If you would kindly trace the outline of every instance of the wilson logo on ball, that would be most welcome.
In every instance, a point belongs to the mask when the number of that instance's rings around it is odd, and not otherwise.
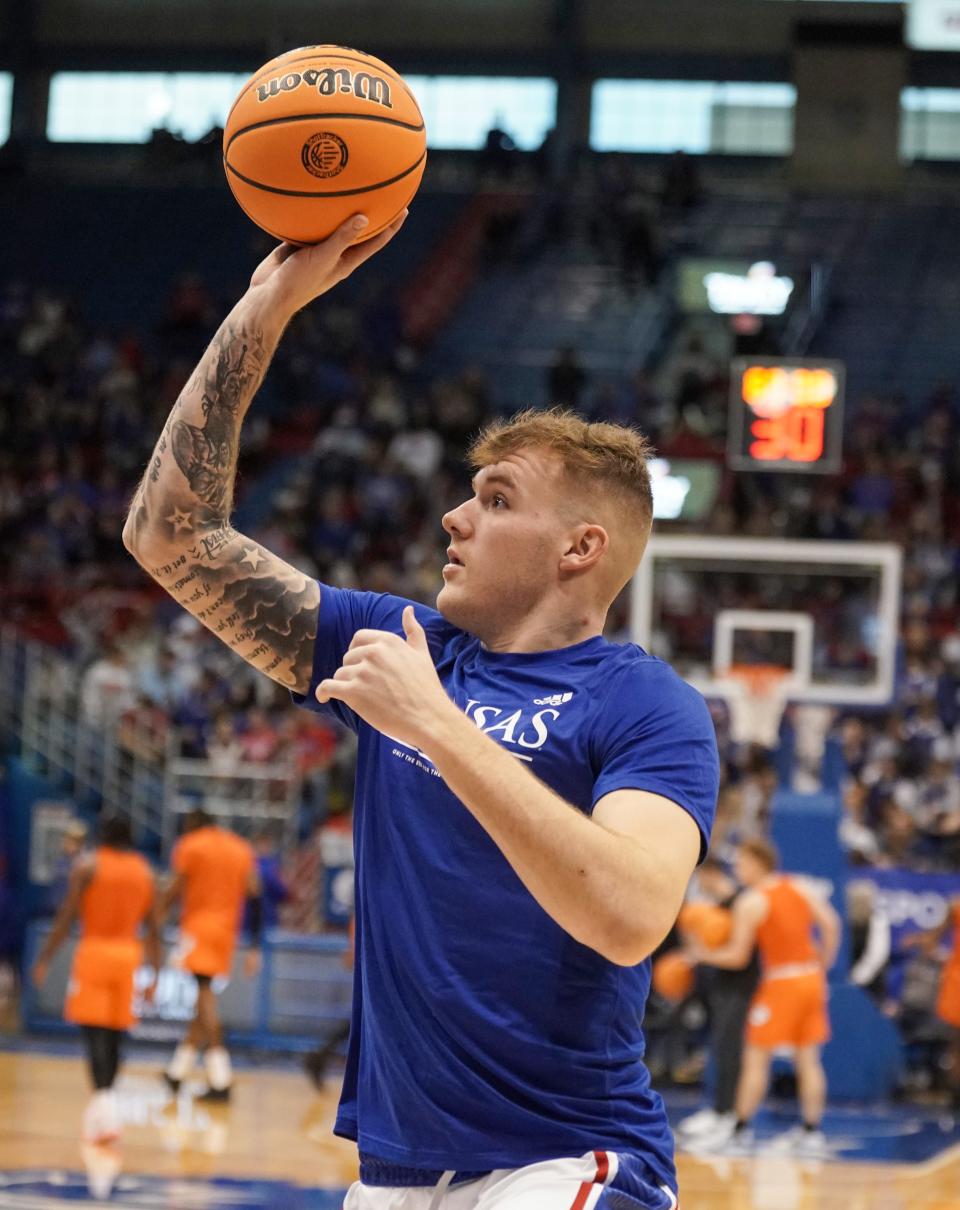
[[[325,240],[361,206],[370,226],[356,238],[358,243],[384,231],[412,200],[423,177],[427,154],[424,121],[415,96],[394,69],[375,57],[338,45],[296,47],[264,64],[243,85],[227,116],[223,139],[224,165],[231,191],[247,215],[275,239],[307,246]]]
[[[292,91],[303,85],[317,88],[320,95],[329,96],[339,93],[352,94],[364,101],[370,101],[389,109],[393,108],[389,83],[384,77],[366,72],[353,73],[348,69],[327,68],[320,70],[311,68],[301,72],[289,72],[257,87],[257,100],[262,103],[282,92]]]
[[[324,131],[313,134],[302,147],[301,157],[304,168],[313,175],[320,178],[329,178],[338,175],[347,165],[349,154],[346,143],[337,135],[331,132]]]

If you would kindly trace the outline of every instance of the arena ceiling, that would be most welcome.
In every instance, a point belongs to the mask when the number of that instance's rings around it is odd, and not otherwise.
[[[797,21],[824,20],[839,24],[899,24],[901,5],[830,0],[401,0],[272,0],[64,0],[4,0],[0,8],[0,57],[37,67],[176,67],[192,65],[242,68],[291,45],[328,41],[373,48],[409,69],[495,60],[518,69],[538,70],[550,59],[574,56],[606,74],[628,55],[680,54],[779,57],[789,54]]]

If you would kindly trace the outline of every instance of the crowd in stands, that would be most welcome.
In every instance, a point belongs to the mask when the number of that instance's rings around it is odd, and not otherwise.
[[[182,278],[157,331],[106,332],[89,326],[77,301],[12,282],[0,286],[0,536],[5,572],[1,595],[6,620],[69,649],[85,667],[81,708],[90,722],[152,724],[159,753],[173,729],[181,753],[208,759],[222,772],[236,762],[292,756],[309,785],[305,833],[331,809],[342,810],[349,800],[349,741],[340,728],[291,707],[285,694],[248,669],[154,589],[122,548],[120,536],[128,501],[165,418],[228,303],[195,277]],[[419,351],[406,339],[398,309],[371,278],[354,294],[334,295],[295,320],[244,429],[238,496],[250,533],[308,574],[339,585],[360,586],[432,602],[446,543],[438,518],[468,491],[463,456],[470,438],[494,410],[485,376],[473,368],[443,379],[427,374]],[[957,589],[960,566],[960,402],[946,385],[926,401],[877,396],[854,401],[840,477],[725,474],[718,503],[700,529],[713,534],[896,541],[905,551],[905,592],[896,703],[888,712],[838,714],[835,724],[848,764],[843,839],[855,862],[952,869],[960,855],[960,642]],[[693,333],[661,372],[594,381],[571,350],[561,350],[549,372],[550,395],[593,419],[609,418],[639,424],[663,455],[702,457],[723,465],[728,383],[726,365]],[[725,768],[716,838],[762,827],[776,779],[769,753],[729,742],[720,725]],[[619,244],[605,255],[643,261],[641,277],[654,282],[660,269],[635,198],[634,251]],[[672,169],[670,206],[695,205],[697,185],[681,162]],[[627,597],[610,612],[610,636],[628,638]],[[259,479],[278,471],[276,489],[257,497]]]

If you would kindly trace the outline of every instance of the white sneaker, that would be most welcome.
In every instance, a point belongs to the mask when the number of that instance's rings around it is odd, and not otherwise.
[[[106,1201],[110,1198],[115,1182],[121,1171],[121,1160],[119,1148],[113,1145],[96,1145],[84,1142],[81,1146],[81,1154],[86,1172],[89,1194],[96,1201]]]
[[[701,1147],[709,1153],[730,1157],[752,1156],[756,1148],[756,1142],[753,1130],[750,1127],[735,1133],[732,1123],[730,1127],[725,1133],[718,1132],[703,1142],[697,1141],[697,1148]]]
[[[713,1131],[701,1133],[690,1139],[685,1141],[686,1148],[695,1153],[702,1152],[706,1154],[741,1154],[740,1152],[727,1150],[729,1146],[736,1136],[737,1140],[742,1136],[749,1135],[750,1141],[750,1150],[744,1154],[752,1153],[753,1145],[753,1138],[752,1131],[741,1132],[735,1136],[735,1115],[718,1115],[718,1120]]]
[[[825,1135],[821,1130],[809,1131],[799,1127],[792,1141],[792,1152],[796,1157],[812,1159],[827,1159],[831,1157],[832,1151]]]
[[[704,1140],[724,1141],[732,1135],[736,1122],[736,1115],[732,1113],[721,1114],[714,1111],[702,1111],[711,1115],[688,1129],[685,1123],[681,1123],[682,1132],[679,1136],[682,1142],[689,1144],[698,1143]]]
[[[711,1132],[716,1129],[720,1115],[714,1110],[710,1108],[704,1108],[679,1121],[676,1130],[676,1135],[688,1138],[694,1137],[700,1134]]]
[[[764,1154],[796,1158],[823,1159],[832,1158],[832,1151],[823,1131],[807,1131],[801,1126],[797,1125],[769,1140],[764,1149]]]

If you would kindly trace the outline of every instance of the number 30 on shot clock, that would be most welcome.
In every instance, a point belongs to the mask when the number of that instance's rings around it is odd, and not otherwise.
[[[837,473],[841,466],[845,366],[839,361],[756,357],[734,359],[731,364],[731,386],[728,425],[727,463],[733,470]]]

